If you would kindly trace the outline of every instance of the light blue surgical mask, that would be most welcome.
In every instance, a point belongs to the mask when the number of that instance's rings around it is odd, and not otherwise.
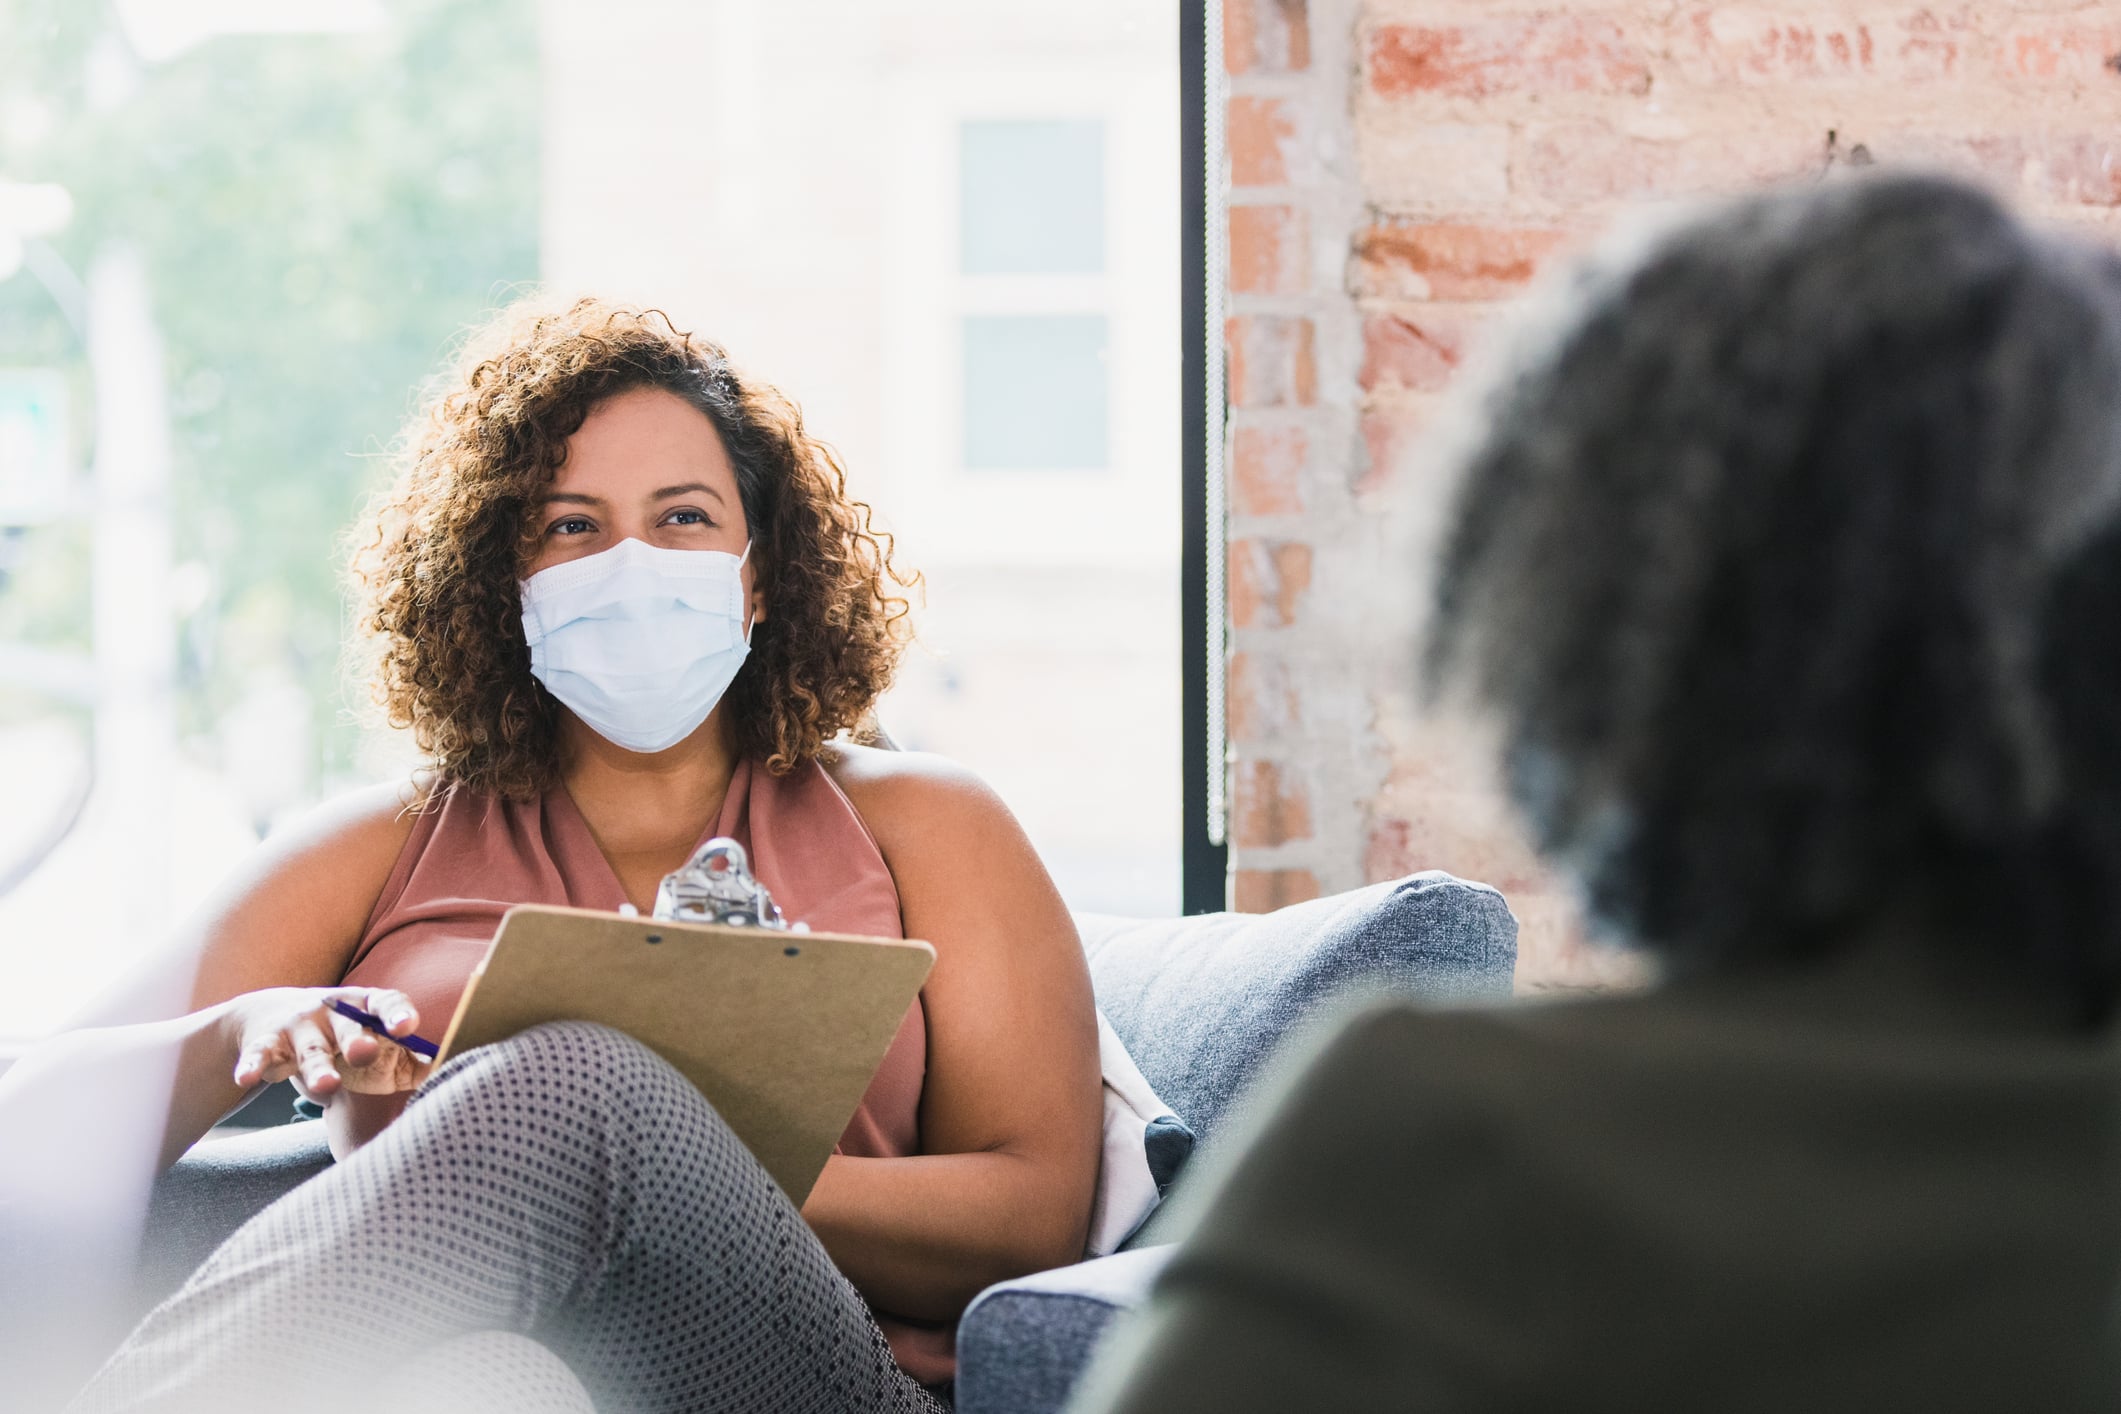
[[[599,734],[623,748],[642,753],[662,751],[684,739],[708,717],[747,658],[751,628],[741,574],[750,546],[739,557],[722,551],[664,549],[630,538],[607,550],[543,570],[520,582],[523,624],[533,675],[559,700]]]

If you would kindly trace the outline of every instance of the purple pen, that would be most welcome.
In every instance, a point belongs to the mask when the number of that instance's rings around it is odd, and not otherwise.
[[[438,1053],[438,1046],[414,1034],[398,1037],[391,1036],[386,1025],[380,1017],[342,1000],[333,1000],[331,1006],[334,1011],[383,1036],[428,1061],[434,1060]]]

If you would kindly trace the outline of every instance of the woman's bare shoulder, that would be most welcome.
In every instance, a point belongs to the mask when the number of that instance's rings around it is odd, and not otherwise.
[[[951,759],[925,752],[892,750],[837,742],[821,763],[882,842],[882,830],[925,829],[961,819],[974,825],[1008,813],[999,798],[977,773]]]
[[[342,857],[351,850],[357,858],[386,853],[393,865],[422,812],[439,805],[441,789],[430,774],[424,773],[353,789],[320,803],[269,836],[261,853],[274,863],[292,856],[309,856],[321,851]]]
[[[933,1026],[938,1015],[957,1016],[968,995],[976,1008],[993,1003],[991,988],[1015,987],[1008,970],[1043,955],[1063,969],[1082,969],[1080,945],[1065,905],[1025,831],[997,793],[972,769],[949,759],[924,753],[843,747],[840,758],[827,767],[865,821],[896,883],[906,935],[928,941],[947,962],[926,986]],[[990,963],[1004,971],[978,981]]]
[[[834,758],[824,764],[864,820],[904,892],[913,876],[939,871],[956,878],[967,869],[996,864],[998,852],[1016,852],[1023,830],[999,795],[975,771],[951,759],[925,752],[891,750],[835,743]]]

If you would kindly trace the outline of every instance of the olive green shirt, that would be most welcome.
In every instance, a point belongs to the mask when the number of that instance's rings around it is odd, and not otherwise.
[[[2121,1406],[2121,1087],[2113,1036],[1980,969],[1882,948],[1859,958],[1767,978],[1679,984],[1641,995],[1448,1014],[1390,1002],[1360,1012],[1279,1087],[1256,1128],[1178,1198],[1184,1242],[1143,1311],[1123,1327],[1070,1406],[1078,1411],[1299,1410],[1773,1411],[1777,1414],[2110,1410]]]

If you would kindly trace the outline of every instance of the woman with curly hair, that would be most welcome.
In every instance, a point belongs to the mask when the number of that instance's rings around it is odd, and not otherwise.
[[[1018,826],[984,785],[944,761],[854,743],[901,650],[907,613],[888,547],[791,404],[660,315],[588,302],[508,314],[475,343],[416,431],[354,564],[380,705],[429,758],[420,778],[339,801],[275,840],[189,935],[179,1015],[127,1001],[26,1064],[14,1087],[68,1069],[71,1048],[158,1055],[176,1067],[161,1151],[166,1164],[264,1083],[288,1077],[324,1109],[337,1163],[245,1226],[138,1328],[77,1401],[79,1409],[252,1408],[358,1377],[403,1403],[657,1410],[932,1409],[952,1373],[951,1322],[982,1286],[1081,1256],[1095,1177],[1100,1116],[1096,1029],[1086,969],[1069,916]],[[432,1075],[394,1038],[445,1025],[502,912],[517,902],[650,910],[659,881],[716,834],[743,840],[786,912],[821,929],[929,939],[936,966],[800,1214],[689,1083],[636,1041],[585,1023],[548,1025],[456,1058]],[[335,1000],[377,1013],[388,1038],[343,1019]]]

